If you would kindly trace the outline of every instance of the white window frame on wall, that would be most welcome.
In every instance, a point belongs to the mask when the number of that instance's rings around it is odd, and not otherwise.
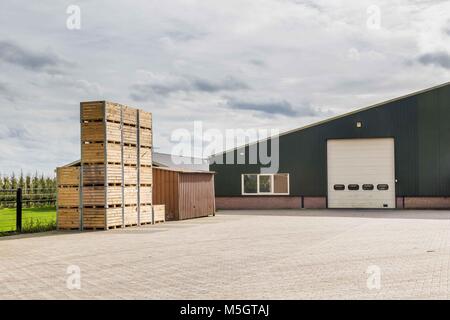
[[[286,174],[287,176],[287,193],[274,193],[274,176],[277,174],[265,174],[250,173],[246,174],[241,174],[241,195],[250,195],[248,196],[255,195],[290,195],[290,174],[288,173],[276,173],[279,174]],[[256,175],[257,177],[257,192],[255,193],[245,193],[244,184],[244,176],[246,176],[247,175]],[[260,176],[271,176],[271,191],[269,192],[261,192],[259,191],[260,187]]]

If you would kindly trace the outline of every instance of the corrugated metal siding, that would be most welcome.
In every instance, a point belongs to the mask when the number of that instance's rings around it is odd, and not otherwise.
[[[281,136],[279,141],[280,151],[280,160],[279,173],[290,173],[290,190],[292,196],[327,196],[326,143],[327,139],[352,138],[395,137],[395,156],[397,185],[396,190],[397,196],[450,196],[450,84],[430,91],[411,96],[324,123]],[[209,170],[217,172],[215,186],[217,196],[241,196],[241,173],[260,173],[260,165],[212,164]],[[364,123],[362,128],[356,128],[356,121]],[[235,156],[245,150],[241,148],[233,152]],[[248,155],[248,146],[245,151]]]
[[[210,173],[186,172],[170,170],[154,167],[153,170],[153,200],[154,204],[162,204],[166,205],[166,220],[179,220],[207,216],[215,212],[214,179],[214,174]]]
[[[175,171],[164,170],[153,167],[153,201],[155,205],[161,204],[165,205],[166,216],[166,220],[178,220],[179,210],[179,198],[178,189],[179,173]]]
[[[215,204],[214,189],[214,174],[188,173],[180,173],[179,198],[180,204],[179,219],[187,219],[207,216],[214,213]]]
[[[439,128],[440,132],[439,137],[440,141],[439,142],[440,147],[439,152],[439,166],[440,170],[439,174],[441,178],[440,179],[440,190],[445,191],[450,191],[450,125],[450,90],[441,90],[438,92],[439,118],[440,119]]]

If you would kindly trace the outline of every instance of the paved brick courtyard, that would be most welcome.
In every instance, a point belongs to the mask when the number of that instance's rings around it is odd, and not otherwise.
[[[22,298],[45,299],[51,298],[62,299],[96,298],[131,299],[139,298],[150,299],[317,299],[332,298],[343,299],[418,298],[422,299],[449,298],[450,238],[450,211],[367,211],[279,210],[275,211],[222,211],[215,217],[168,223],[152,226],[104,232],[69,233],[48,233],[38,235],[0,238],[0,299]],[[79,266],[81,273],[81,289],[69,290],[66,285],[67,269],[71,265]],[[380,289],[367,289],[368,266],[375,266],[381,270]]]

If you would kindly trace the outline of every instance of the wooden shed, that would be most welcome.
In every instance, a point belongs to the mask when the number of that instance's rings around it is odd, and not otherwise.
[[[166,220],[181,220],[193,218],[204,217],[215,214],[214,172],[204,171],[194,171],[175,169],[160,167],[153,167],[153,202],[155,205],[164,204],[165,208]]]

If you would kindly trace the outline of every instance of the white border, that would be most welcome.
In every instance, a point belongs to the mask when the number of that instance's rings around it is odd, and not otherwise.
[[[251,173],[247,173],[245,174],[241,174],[241,195],[248,195],[252,196],[257,195],[272,195],[270,196],[277,195],[290,195],[290,174],[288,173],[276,173],[279,174],[285,174],[287,175],[287,179],[288,189],[287,193],[274,193],[274,175],[276,174],[263,174]],[[246,175],[256,175],[257,177],[257,192],[255,193],[245,193],[244,190],[244,176]],[[259,189],[259,180],[260,176],[271,176],[271,191],[269,192],[260,192]]]

